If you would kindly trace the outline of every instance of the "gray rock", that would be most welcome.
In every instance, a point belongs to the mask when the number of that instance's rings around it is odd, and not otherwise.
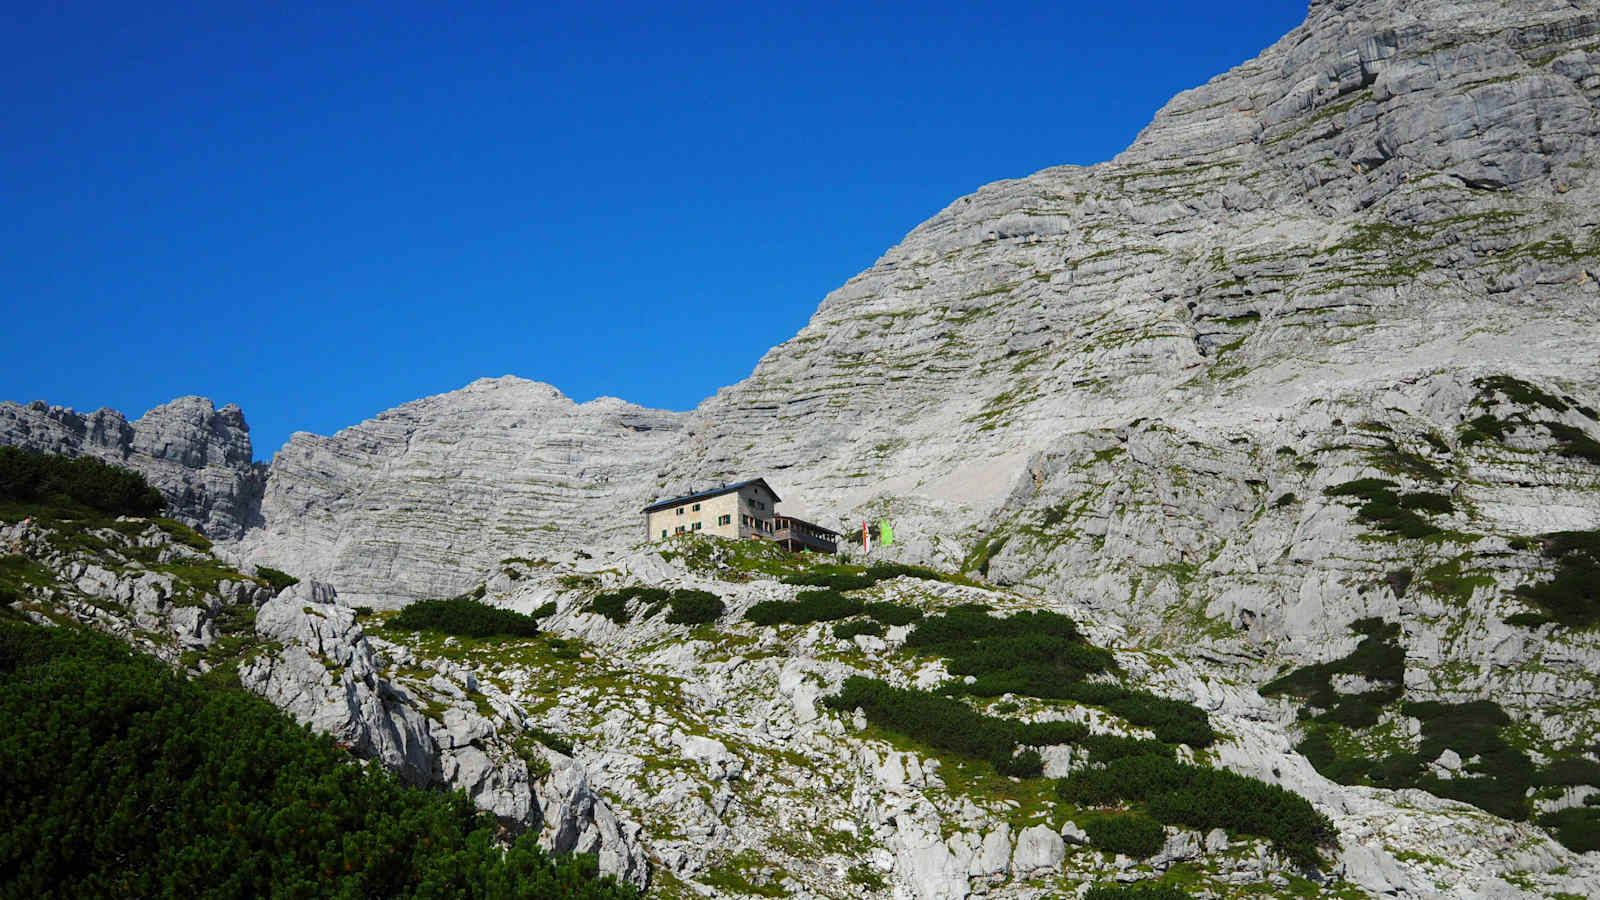
[[[541,555],[557,548],[588,545],[608,539],[637,541],[643,527],[633,514],[655,498],[651,467],[676,439],[682,414],[649,410],[607,397],[577,405],[548,385],[509,377],[479,380],[458,391],[409,403],[327,438],[299,432],[276,454],[262,503],[265,526],[247,535],[241,552],[270,566],[336,583],[350,603],[390,606],[418,597],[451,595],[469,588],[504,557]]]
[[[1014,871],[1021,873],[1035,873],[1041,870],[1056,870],[1065,857],[1066,845],[1062,835],[1043,825],[1036,825],[1024,829],[1020,832],[1011,865]]]
[[[36,402],[25,405],[0,401],[0,443],[40,452],[92,457],[139,472],[168,499],[169,514],[218,540],[233,540],[261,521],[259,508],[266,477],[265,468],[254,464],[248,428],[240,408],[230,403],[217,410],[210,400],[194,396],[180,398],[152,409],[131,424],[115,410],[103,409],[83,415],[68,408]]]
[[[625,825],[604,801],[592,791],[583,768],[571,760],[558,758],[553,764],[551,775],[540,784],[537,798],[544,823],[540,841],[545,849],[559,853],[597,853],[600,871],[639,887],[645,887],[649,881],[649,863],[637,841],[639,829],[636,825]]]

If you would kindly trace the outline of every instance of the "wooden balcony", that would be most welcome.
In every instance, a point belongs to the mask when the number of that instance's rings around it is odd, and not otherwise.
[[[790,551],[808,550],[831,554],[836,552],[837,533],[797,518],[785,516],[774,516],[774,529],[768,537]]]

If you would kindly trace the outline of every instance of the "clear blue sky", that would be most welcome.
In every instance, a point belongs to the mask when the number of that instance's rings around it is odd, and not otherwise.
[[[7,87],[0,155],[0,285],[7,307],[0,399],[120,409],[131,418],[176,395],[199,394],[243,406],[262,460],[299,429],[327,434],[408,400],[507,372],[552,383],[577,401],[611,394],[649,406],[683,410],[749,373],[764,351],[798,331],[827,292],[867,266],[918,223],[980,185],[1058,164],[1101,162],[1122,149],[1170,96],[1250,58],[1304,19],[1305,0],[1244,0],[1227,6],[1150,0],[1102,4],[700,4],[418,4],[401,1],[363,6],[16,4],[0,34],[0,78]],[[683,352],[666,371],[648,360],[662,337],[687,333],[710,351]]]

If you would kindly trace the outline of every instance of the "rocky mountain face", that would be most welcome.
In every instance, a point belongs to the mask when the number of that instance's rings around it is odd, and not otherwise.
[[[1600,14],[1571,2],[1313,2],[1305,23],[1253,60],[1173,99],[1116,160],[995,183],[955,202],[826,299],[804,330],[689,414],[646,410],[610,398],[576,405],[546,385],[504,377],[405,405],[330,437],[295,434],[264,481],[209,422],[243,418],[188,397],[183,428],[61,410],[0,405],[0,441],[56,452],[89,453],[147,472],[187,520],[230,542],[225,553],[337,586],[259,620],[286,649],[243,670],[251,689],[429,783],[470,784],[486,809],[532,809],[539,778],[498,767],[505,735],[536,727],[569,735],[584,789],[608,804],[560,846],[608,846],[615,872],[649,870],[669,889],[855,897],[876,881],[898,896],[1019,896],[1174,870],[1203,872],[1209,891],[1307,889],[1259,842],[1170,828],[1156,864],[1075,851],[1077,835],[1029,799],[953,777],[947,763],[815,705],[853,672],[928,687],[944,676],[899,657],[903,633],[838,641],[821,627],[774,634],[737,621],[757,601],[793,598],[792,587],[637,547],[646,502],[722,482],[763,475],[796,513],[834,527],[886,516],[896,524],[897,558],[964,570],[987,588],[903,583],[884,591],[932,610],[963,602],[1070,611],[1150,691],[1199,703],[1226,734],[1210,761],[1297,790],[1335,820],[1340,871],[1320,889],[1411,897],[1587,894],[1596,866],[1519,819],[1584,809],[1600,792],[1600,633],[1554,619],[1531,599],[1600,518]],[[486,601],[526,611],[555,603],[541,623],[566,644],[516,652],[365,632],[348,605],[392,606],[478,586]],[[631,584],[713,589],[730,607],[715,632],[689,632],[638,610],[626,626],[593,613],[594,592]],[[450,764],[445,748],[479,748]]]
[[[632,543],[643,535],[638,510],[654,499],[639,473],[675,452],[683,414],[646,409],[608,397],[577,405],[548,385],[512,377],[479,380],[458,391],[409,403],[327,438],[299,432],[275,455],[262,504],[264,526],[247,534],[238,551],[244,556],[285,570],[331,580],[350,601],[390,606],[405,599],[458,593],[505,557],[600,543]]]
[[[249,528],[261,525],[260,504],[266,477],[265,467],[253,464],[249,428],[239,407],[230,403],[217,410],[209,399],[189,395],[157,407],[131,423],[119,412],[105,408],[86,414],[36,401],[23,406],[9,401],[0,402],[0,444],[68,456],[89,456],[139,472],[166,497],[171,516],[220,540],[238,539]]]

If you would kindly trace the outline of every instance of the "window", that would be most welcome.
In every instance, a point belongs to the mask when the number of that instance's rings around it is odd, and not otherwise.
[[[662,538],[666,538],[668,536],[668,532],[667,529],[662,529],[661,536]]]
[[[680,525],[675,528],[675,533],[680,534],[685,532],[685,526]]]
[[[692,511],[701,511],[701,504],[697,503],[692,505]]]
[[[676,509],[676,515],[684,515],[685,510],[681,507]]]
[[[698,521],[693,523],[692,528],[693,531],[697,531],[701,530],[702,523]]]
[[[731,522],[731,514],[726,514],[718,517],[717,524],[720,526],[729,525]]]

